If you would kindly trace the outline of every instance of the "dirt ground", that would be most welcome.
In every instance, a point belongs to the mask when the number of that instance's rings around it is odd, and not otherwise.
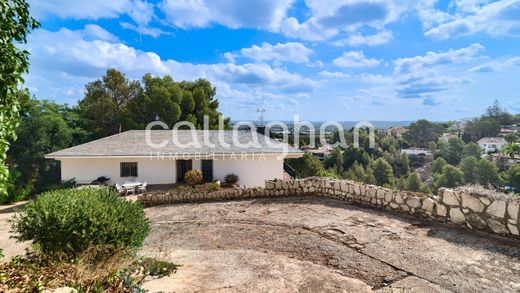
[[[520,242],[476,233],[373,210],[351,206],[335,200],[320,198],[285,198],[169,205],[147,208],[146,213],[152,223],[152,232],[145,242],[142,254],[164,258],[182,265],[177,273],[165,278],[148,281],[143,286],[151,291],[178,292],[212,291],[225,292],[362,292],[374,290],[380,292],[520,292]]]

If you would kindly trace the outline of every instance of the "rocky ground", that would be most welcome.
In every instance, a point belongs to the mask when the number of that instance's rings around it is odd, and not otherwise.
[[[232,292],[359,292],[375,290],[381,292],[520,292],[520,242],[468,231],[369,209],[350,206],[342,202],[325,198],[303,197],[292,197],[155,206],[145,210],[151,220],[152,231],[145,244],[141,254],[168,259],[182,265],[177,273],[169,277],[146,282],[144,287],[151,291],[180,292],[207,291]]]

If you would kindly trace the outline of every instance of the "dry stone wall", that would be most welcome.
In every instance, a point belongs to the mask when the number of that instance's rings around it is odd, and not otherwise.
[[[244,199],[262,197],[274,197],[298,195],[306,195],[321,196],[345,201],[346,203],[373,207],[390,211],[418,216],[436,221],[447,222],[481,231],[520,239],[519,234],[519,212],[520,202],[517,197],[505,195],[474,187],[468,187],[453,189],[440,189],[437,195],[398,191],[372,185],[368,185],[346,180],[312,177],[312,178],[266,181],[265,188],[247,188],[225,189],[208,193],[192,194],[177,194],[173,193],[147,194],[137,198],[146,206],[171,203],[211,200]]]

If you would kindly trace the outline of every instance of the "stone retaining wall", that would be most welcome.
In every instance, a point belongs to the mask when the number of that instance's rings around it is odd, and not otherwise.
[[[468,187],[453,189],[441,188],[437,195],[398,191],[372,185],[367,185],[351,181],[312,177],[303,179],[265,181],[265,188],[247,188],[225,189],[203,194],[176,194],[168,193],[143,195],[138,198],[145,206],[170,203],[210,200],[243,199],[262,197],[305,195],[322,196],[344,201],[351,204],[374,207],[391,211],[419,216],[432,220],[451,223],[486,232],[520,239],[519,234],[520,227],[518,219],[520,202],[517,197],[500,194],[474,187]]]

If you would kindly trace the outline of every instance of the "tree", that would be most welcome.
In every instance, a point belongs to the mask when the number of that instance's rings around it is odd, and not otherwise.
[[[422,119],[415,122],[411,123],[408,128],[408,132],[403,135],[405,140],[410,144],[417,147],[421,147],[425,148],[428,147],[428,143],[433,141],[437,141],[438,138],[441,132],[441,127],[438,125],[432,123],[427,120]]]
[[[516,192],[520,192],[520,165],[514,165],[509,168],[509,169],[506,174],[505,179],[506,177],[507,182],[515,191]]]
[[[500,183],[500,178],[499,174],[498,169],[492,162],[485,159],[481,159],[478,164],[477,167],[477,172],[478,176],[477,181],[480,184],[484,186],[488,186],[490,184],[496,185]]]
[[[448,140],[448,147],[447,152],[444,157],[448,163],[455,165],[459,163],[462,158],[465,144],[463,140],[457,137],[453,137]]]
[[[507,110],[503,108],[500,104],[498,100],[495,100],[493,104],[487,108],[486,112],[484,116],[485,117],[489,118],[494,120],[502,126],[506,126],[512,124],[514,120],[513,116],[507,112]]]
[[[473,156],[468,156],[463,159],[460,164],[460,168],[461,168],[464,174],[464,178],[466,183],[476,183],[478,175],[477,174],[477,170],[478,160]]]
[[[439,157],[432,162],[430,169],[432,173],[442,173],[443,168],[447,165],[447,162],[441,157]]]
[[[314,156],[309,154],[304,154],[304,156],[300,158],[294,159],[287,159],[288,164],[292,166],[295,170],[299,178],[303,178],[308,177],[317,176],[324,173],[325,170],[320,160]]]
[[[509,134],[508,134],[504,137],[506,141],[510,144],[517,142],[519,140],[519,136],[515,133],[511,133]]]
[[[22,102],[20,114],[20,123],[16,130],[18,139],[12,143],[12,147],[9,151],[7,160],[10,167],[14,174],[9,183],[9,194],[7,201],[21,200],[31,192],[36,192],[40,191],[50,184],[55,184],[60,182],[60,176],[59,163],[55,161],[46,160],[43,155],[71,146],[73,138],[73,131],[64,118],[66,107],[47,101],[42,101],[34,99],[30,99]]]
[[[450,188],[459,186],[464,184],[464,175],[462,171],[456,167],[448,164],[447,164],[442,168],[442,173],[437,175],[436,177],[435,184],[437,188],[444,187],[448,187]]]
[[[341,174],[343,171],[343,156],[342,151],[339,147],[334,149],[333,149],[330,155],[325,159],[324,164],[325,168],[329,169],[330,168],[334,169],[337,174]]]
[[[419,175],[415,172],[413,172],[407,177],[406,182],[406,189],[410,191],[418,192],[422,190],[423,183]]]
[[[393,170],[391,166],[387,161],[382,158],[378,158],[373,164],[373,167],[372,167],[375,179],[375,183],[380,186],[384,186],[385,184],[392,183],[394,179],[393,172]]]
[[[7,196],[7,184],[9,176],[8,168],[5,161],[7,152],[9,148],[9,142],[16,139],[15,131],[19,118],[19,100],[29,96],[28,90],[19,88],[24,81],[23,74],[27,73],[29,68],[29,52],[20,48],[19,44],[25,44],[30,31],[39,27],[39,23],[29,15],[29,4],[24,0],[8,0],[6,1],[0,1],[0,198]]]
[[[473,142],[470,142],[464,146],[463,153],[464,157],[472,156],[476,158],[476,159],[480,159],[482,152],[482,150],[479,145]]]
[[[512,158],[514,158],[515,155],[520,155],[520,143],[512,143],[512,144],[505,145],[502,151],[504,154]]]

